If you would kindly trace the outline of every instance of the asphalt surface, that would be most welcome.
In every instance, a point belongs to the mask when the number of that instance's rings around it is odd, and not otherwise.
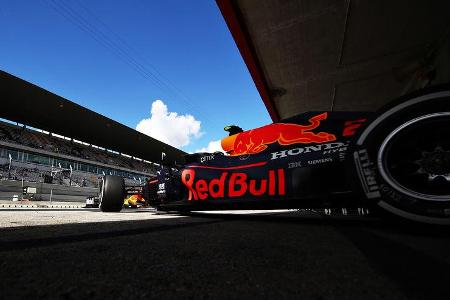
[[[256,298],[289,299],[293,298],[314,299],[450,299],[450,231],[446,228],[417,226],[405,223],[381,221],[375,218],[322,216],[311,212],[294,211],[256,214],[249,212],[238,214],[225,213],[217,214],[194,213],[188,216],[161,214],[147,210],[126,210],[118,214],[104,214],[95,209],[0,209],[0,299],[21,298],[101,299],[114,298],[138,299],[157,298],[220,298],[238,299]]]

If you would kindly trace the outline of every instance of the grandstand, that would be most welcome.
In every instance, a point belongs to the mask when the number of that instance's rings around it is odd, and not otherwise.
[[[108,174],[122,176],[128,186],[141,183],[154,173],[163,155],[166,163],[182,162],[186,153],[182,151],[99,114],[3,71],[0,71],[0,91],[2,98],[0,113],[0,180],[0,196],[7,198],[28,186],[37,188],[40,199],[47,199],[56,193],[63,199],[80,199],[84,196],[91,196],[98,192],[98,178]]]
[[[98,177],[105,174],[119,175],[125,178],[128,184],[138,184],[150,176],[155,174],[156,165],[150,162],[135,158],[80,141],[34,129],[28,128],[24,125],[20,126],[9,123],[5,120],[0,122],[0,177],[6,179],[25,180],[29,182],[43,182],[77,186],[82,187],[96,187],[98,183]]]

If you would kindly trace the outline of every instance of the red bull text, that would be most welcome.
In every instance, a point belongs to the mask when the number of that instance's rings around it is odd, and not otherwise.
[[[242,172],[222,172],[219,177],[208,180],[202,179],[196,179],[196,171],[192,169],[184,169],[180,178],[189,191],[188,200],[205,200],[209,198],[231,198],[249,196],[254,196],[258,197],[263,195],[276,196],[276,195],[281,196],[285,195],[285,174],[283,169],[273,170],[269,170],[265,177],[258,179],[249,179],[247,174]]]

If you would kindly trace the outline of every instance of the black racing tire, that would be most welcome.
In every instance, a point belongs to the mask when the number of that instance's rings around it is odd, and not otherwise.
[[[124,179],[118,176],[107,175],[103,177],[100,190],[100,197],[99,195],[100,204],[99,206],[101,211],[106,212],[120,212],[123,206],[125,192],[125,188]]]
[[[368,205],[380,209],[389,215],[393,215],[414,221],[433,224],[450,225],[450,86],[420,91],[402,98],[379,111],[373,120],[367,124],[356,139],[349,158],[352,169],[356,171],[359,187]]]

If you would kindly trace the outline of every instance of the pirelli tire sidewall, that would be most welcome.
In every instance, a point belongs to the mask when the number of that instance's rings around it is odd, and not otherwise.
[[[100,204],[99,206],[102,212],[120,212],[123,206],[125,192],[125,188],[124,179],[118,176],[107,175],[102,178],[100,197]]]
[[[405,123],[424,116],[444,112],[450,112],[450,88],[425,91],[408,97],[404,97],[380,111],[374,119],[364,128],[356,139],[349,156],[351,164],[356,173],[357,180],[360,191],[365,197],[369,205],[379,208],[391,215],[399,216],[414,221],[433,224],[450,225],[450,201],[427,201],[401,192],[384,179],[381,174],[378,162],[380,147],[389,135]],[[394,134],[390,139],[396,139]],[[424,138],[424,143],[428,142]]]

